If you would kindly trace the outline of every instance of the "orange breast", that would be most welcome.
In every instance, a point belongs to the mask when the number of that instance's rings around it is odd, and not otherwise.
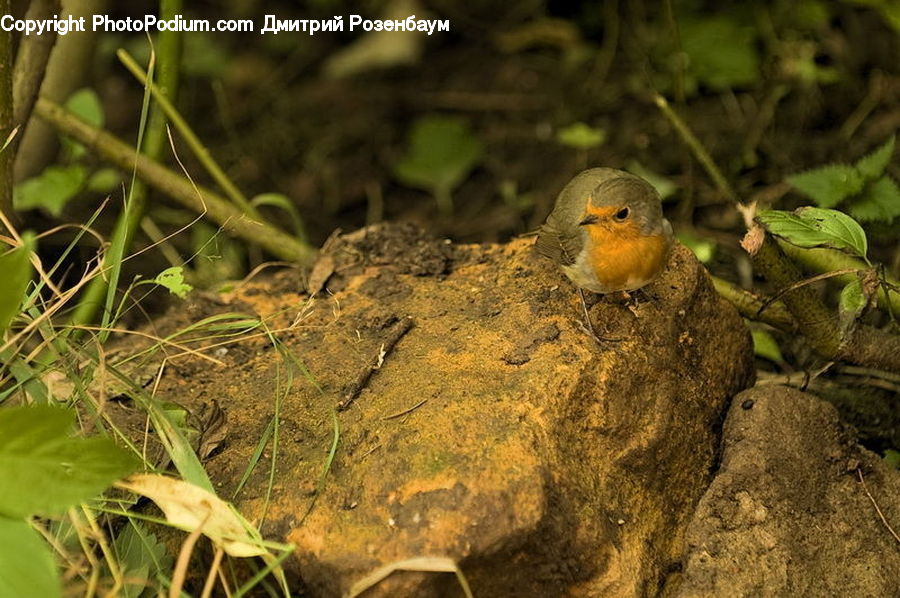
[[[605,226],[597,225],[589,227],[590,242],[586,248],[589,252],[589,260],[595,275],[600,284],[607,288],[606,292],[637,289],[652,281],[664,269],[669,247],[669,241],[665,235],[647,236],[641,235],[636,226],[622,225]]]

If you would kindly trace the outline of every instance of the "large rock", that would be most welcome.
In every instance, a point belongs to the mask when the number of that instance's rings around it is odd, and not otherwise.
[[[279,405],[278,453],[267,450],[235,502],[250,520],[264,517],[263,534],[297,544],[288,570],[305,584],[310,596],[338,596],[381,565],[419,556],[449,557],[457,561],[478,596],[634,596],[655,594],[668,573],[678,568],[687,520],[709,482],[725,405],[753,377],[750,338],[738,315],[715,294],[705,272],[688,250],[676,246],[665,275],[638,295],[636,308],[606,297],[591,308],[598,334],[609,340],[598,344],[584,331],[578,293],[553,265],[535,255],[530,238],[499,246],[457,246],[424,240],[409,228],[380,226],[341,239],[313,275],[315,288],[327,277],[329,292],[310,300],[296,275],[288,273],[243,286],[225,307],[205,303],[160,326],[162,333],[213,311],[251,311],[263,316],[283,344],[277,352],[263,334],[220,355],[224,368],[186,356],[173,361],[160,384],[160,393],[195,408],[215,398],[228,415],[230,434],[206,466],[225,497],[231,495]],[[366,595],[419,596],[460,594],[453,575],[398,571]],[[341,440],[320,494],[315,494],[334,436],[332,412],[408,317],[415,324],[390,350],[349,408],[337,415]],[[275,461],[274,485],[267,505],[266,491],[272,457]],[[289,377],[288,352],[302,365]]]
[[[900,529],[900,474],[885,467],[878,457],[856,445],[854,432],[841,425],[834,407],[815,396],[779,386],[753,388],[739,395],[732,405],[724,431],[724,450],[721,468],[703,498],[688,529],[684,571],[680,581],[673,579],[671,594],[680,598],[716,596],[900,596],[900,546],[887,525]],[[886,521],[882,521],[876,503]]]

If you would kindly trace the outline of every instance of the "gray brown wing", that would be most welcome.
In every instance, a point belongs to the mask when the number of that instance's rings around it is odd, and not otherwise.
[[[582,247],[581,230],[576,228],[575,234],[566,234],[555,224],[552,215],[539,230],[535,246],[538,253],[562,265],[570,265],[574,263]]]

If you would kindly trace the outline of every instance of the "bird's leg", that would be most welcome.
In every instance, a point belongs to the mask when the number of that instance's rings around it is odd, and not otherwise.
[[[583,289],[578,286],[578,290],[580,297],[584,315],[586,326],[589,332],[595,339],[599,341],[599,340],[593,328]]]
[[[605,338],[597,335],[593,327],[586,301],[583,289],[578,286],[578,291],[580,296],[585,322],[585,328],[589,335],[599,344],[603,342],[616,342],[623,339]]]

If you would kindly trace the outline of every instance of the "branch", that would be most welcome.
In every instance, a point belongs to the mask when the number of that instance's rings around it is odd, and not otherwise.
[[[62,133],[70,136],[96,153],[105,160],[128,172],[134,169],[138,177],[153,188],[189,209],[208,218],[221,226],[226,233],[258,245],[276,257],[306,265],[313,264],[317,250],[272,225],[251,218],[229,203],[226,199],[210,190],[194,183],[157,162],[137,153],[128,145],[107,132],[95,128],[49,100],[40,97],[35,106],[35,114]]]
[[[725,197],[736,203],[741,203],[736,194],[703,145],[696,137],[686,124],[662,96],[656,94],[654,101],[676,130],[684,143],[686,143],[694,155],[710,176],[716,186]]]
[[[900,337],[888,334],[868,326],[860,326],[849,339],[842,339],[837,317],[829,311],[810,287],[796,284],[802,281],[801,273],[771,236],[767,235],[756,253],[751,255],[754,267],[778,289],[791,289],[783,294],[783,302],[798,324],[801,332],[820,356],[829,360],[838,360],[900,372]],[[739,198],[702,144],[662,96],[656,95],[654,101],[707,172],[720,192],[735,203],[738,208],[746,211],[746,207]]]
[[[841,347],[841,338],[836,317],[819,299],[814,290],[808,286],[795,286],[802,278],[800,271],[780,250],[771,236],[767,236],[753,259],[753,263],[769,282],[779,289],[787,289],[793,286],[792,290],[784,292],[783,301],[790,313],[797,319],[801,331],[818,354],[829,359],[835,358]]]
[[[14,152],[23,137],[42,83],[50,55],[57,38],[56,34],[46,32],[41,35],[30,35],[21,37],[15,61],[13,73],[13,100],[14,122],[21,127],[11,146]],[[25,16],[28,20],[48,20],[60,12],[60,0],[33,0]]]
[[[228,198],[245,212],[259,219],[260,215],[244,195],[228,177],[174,106],[171,100],[158,86],[148,79],[147,75],[125,50],[120,49],[117,54],[120,61],[142,85],[147,86],[160,109],[168,118],[186,141],[191,150],[213,179],[223,191]]]
[[[847,362],[892,372],[900,373],[900,336],[888,333],[882,330],[867,326],[860,328],[834,357]]]
[[[749,319],[762,322],[781,330],[788,332],[796,332],[797,324],[783,303],[776,301],[766,306],[766,300],[725,280],[711,275],[712,281],[717,293],[734,306],[742,316]]]
[[[50,56],[40,88],[39,96],[62,104],[73,92],[85,86],[88,72],[93,64],[94,52],[100,33],[87,26],[85,32],[76,32],[63,36],[58,35]],[[54,130],[38,119],[30,119],[27,132],[23,135],[15,157],[14,178],[18,182],[37,175],[56,158],[58,147],[58,136]],[[62,17],[70,15],[75,18],[84,17],[89,23],[93,15],[107,13],[110,9],[108,0],[65,0]]]
[[[858,271],[869,269],[869,266],[862,261],[838,250],[823,248],[801,248],[786,242],[779,241],[780,248],[788,257],[810,271],[817,272],[829,272],[837,270],[853,269]],[[900,314],[900,292],[893,290],[887,293],[883,287],[879,287],[877,295],[878,305],[887,312],[891,310],[896,314]],[[837,281],[844,285],[849,283],[857,277],[852,274],[835,276]],[[900,280],[886,274],[885,278],[887,283],[900,289]]]
[[[0,148],[4,145],[12,133],[14,126],[12,95],[12,34],[0,28]],[[11,146],[7,145],[4,149],[0,150],[0,211],[11,221],[13,217],[12,204],[12,169],[14,154]],[[0,0],[0,14],[9,15],[11,9],[9,0]]]

